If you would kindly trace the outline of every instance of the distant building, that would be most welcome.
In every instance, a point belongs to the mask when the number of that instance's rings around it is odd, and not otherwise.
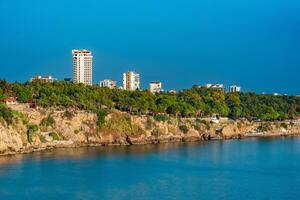
[[[112,80],[106,79],[107,80],[100,81],[99,85],[101,86],[99,87],[107,87],[111,89],[115,89],[117,86],[117,82]]]
[[[46,77],[40,76],[36,76],[32,78],[31,77],[30,82],[38,82],[51,83],[57,80],[58,79],[56,79],[51,76],[44,76]]]
[[[174,90],[169,90],[168,93],[175,94],[177,93],[177,91],[173,89]]]
[[[241,92],[241,87],[236,85],[231,85],[229,89],[229,92],[232,92],[230,93],[235,92]]]
[[[225,88],[223,84],[206,84],[205,86],[206,88],[219,89],[224,89]]]
[[[8,105],[14,105],[18,104],[17,97],[13,96],[6,98],[3,100],[1,101]]]
[[[214,89],[220,90],[224,92],[225,92],[225,88],[224,84],[207,84],[204,86],[205,88]]]
[[[152,81],[154,82],[150,82],[149,87],[150,92],[152,93],[156,93],[163,92],[162,85],[162,83],[158,81]]]
[[[123,89],[131,91],[139,90],[140,88],[140,74],[137,73],[132,71],[128,71],[123,74]]]
[[[92,52],[88,50],[72,50],[73,58],[73,77],[74,83],[82,83],[88,85],[92,85],[92,61],[93,59]]]

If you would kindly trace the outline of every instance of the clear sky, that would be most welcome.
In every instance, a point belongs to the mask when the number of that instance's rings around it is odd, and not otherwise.
[[[242,86],[244,90],[248,90],[260,92],[274,92],[294,94],[300,94],[300,0],[294,0],[50,0],[0,0],[0,79],[25,81],[36,74],[47,75],[52,75],[60,79],[67,77],[72,77],[72,59],[71,50],[85,48],[93,51],[94,59],[94,83],[106,78],[116,79],[121,84],[122,72],[131,69],[141,73],[142,86],[146,87],[148,82],[154,80],[162,81],[166,89],[176,88],[177,89],[188,88],[195,84],[203,84],[208,82],[230,84],[236,83]]]

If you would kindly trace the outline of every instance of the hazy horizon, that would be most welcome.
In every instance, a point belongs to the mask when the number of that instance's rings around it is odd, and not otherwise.
[[[113,79],[118,81],[118,85],[122,84],[122,72],[133,69],[141,74],[142,88],[146,88],[149,82],[155,80],[162,81],[165,89],[179,89],[188,88],[195,84],[216,83],[224,83],[227,87],[231,84],[237,84],[241,86],[242,90],[271,93],[275,92],[300,95],[300,80],[298,76],[300,69],[300,26],[300,2],[295,0],[288,1],[280,0],[261,0],[243,1],[233,0],[225,2],[220,0],[187,1],[167,0],[163,2],[156,0],[150,2],[133,0],[124,1],[118,0],[102,1],[92,0],[84,2],[77,0],[55,0],[43,2],[36,0],[0,1],[1,45],[0,53],[1,63],[0,79],[5,79],[9,81],[26,81],[35,75],[51,75],[59,79],[72,76],[72,49],[87,49],[93,52],[94,59],[93,82],[97,83],[104,79]]]

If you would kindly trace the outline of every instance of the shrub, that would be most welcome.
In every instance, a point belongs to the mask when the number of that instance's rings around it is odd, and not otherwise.
[[[186,125],[180,125],[179,128],[184,134],[188,133],[189,129]]]
[[[111,118],[104,123],[101,127],[101,129],[102,129],[113,132],[114,133],[122,133],[129,134],[133,133],[132,124],[130,115],[126,114],[116,113],[112,113]]]
[[[261,124],[257,129],[259,130],[257,131],[264,132],[271,130],[272,127],[271,126],[269,123],[265,123]]]
[[[52,132],[48,134],[50,135],[48,136],[52,137],[53,140],[60,140],[59,135],[57,133],[53,132]]]
[[[106,110],[100,109],[102,110],[98,110],[96,111],[97,117],[97,122],[96,122],[98,127],[102,127],[104,125],[106,116],[108,115],[108,111]]]
[[[55,124],[55,120],[51,115],[47,115],[49,116],[43,119],[42,120],[40,124],[40,125],[45,127],[52,126]]]
[[[27,139],[29,143],[32,143],[32,139],[34,135],[38,129],[38,126],[36,125],[28,125],[27,130]]]
[[[64,112],[64,117],[68,119],[68,120],[72,120],[72,119],[74,116],[75,115],[71,112],[67,110]]]
[[[193,124],[193,128],[198,131],[202,130],[201,129],[200,125],[198,123],[194,123],[196,124]]]
[[[151,133],[153,136],[157,137],[161,135],[163,133],[162,130],[156,127],[156,129],[155,127]]]
[[[146,130],[151,130],[153,127],[153,121],[148,115],[145,125]]]
[[[281,123],[280,126],[281,127],[285,129],[288,129],[288,124],[284,123]]]
[[[0,118],[3,118],[6,122],[8,124],[12,124],[13,122],[14,117],[13,112],[13,111],[4,104],[1,104],[0,102]]]
[[[146,134],[145,130],[140,127],[140,126],[136,124],[132,124],[131,131],[130,133],[129,131],[130,134],[135,135],[142,135]]]
[[[14,111],[13,112],[13,113],[16,118],[21,120],[24,125],[28,125],[29,121],[27,116],[20,112]]]
[[[169,120],[169,116],[165,114],[157,114],[154,118],[156,121],[161,122],[161,121],[164,122],[168,120]]]
[[[203,120],[197,119],[198,122],[204,124],[207,130],[210,129],[210,122],[209,122],[205,120]]]
[[[46,136],[40,135],[39,136],[40,140],[42,143],[46,143],[47,141],[45,137]]]

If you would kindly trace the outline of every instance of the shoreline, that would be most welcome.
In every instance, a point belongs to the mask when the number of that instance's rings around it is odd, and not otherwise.
[[[23,154],[30,154],[36,152],[41,152],[50,151],[54,149],[74,148],[72,149],[87,147],[109,147],[116,146],[114,147],[125,146],[131,146],[152,145],[150,144],[155,145],[173,143],[179,143],[177,144],[184,143],[196,143],[201,141],[205,141],[210,142],[208,141],[227,140],[242,140],[252,138],[270,138],[275,137],[273,138],[284,137],[299,137],[300,133],[274,133],[262,132],[260,133],[256,133],[256,135],[248,135],[246,134],[241,137],[229,138],[213,138],[205,140],[199,140],[185,141],[181,139],[182,140],[164,141],[159,141],[153,142],[155,141],[149,142],[145,141],[144,143],[126,144],[115,144],[113,143],[109,144],[99,143],[81,144],[77,144],[65,145],[61,144],[56,146],[52,144],[48,146],[36,148],[32,147],[23,151],[0,153],[1,157],[18,155]],[[64,142],[66,141],[61,141]]]

